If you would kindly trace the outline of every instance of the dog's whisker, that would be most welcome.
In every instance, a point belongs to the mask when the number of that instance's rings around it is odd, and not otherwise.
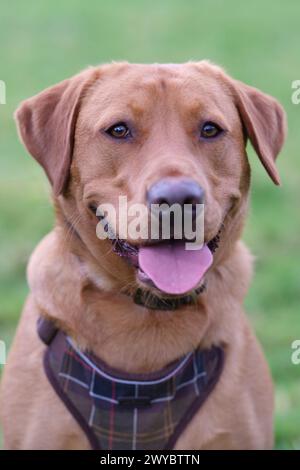
[[[73,234],[76,233],[76,227],[80,221],[81,219],[81,215],[79,214],[74,213],[74,215],[71,215],[70,219],[68,220],[67,221],[67,230],[64,237],[63,241],[65,248],[70,244]]]

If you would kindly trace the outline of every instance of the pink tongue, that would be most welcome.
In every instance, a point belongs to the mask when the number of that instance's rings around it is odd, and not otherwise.
[[[205,244],[200,250],[185,250],[185,242],[173,242],[141,247],[139,250],[139,266],[153,282],[157,288],[166,293],[171,294],[183,294],[193,289],[200,281],[212,263],[213,259],[212,253]]]

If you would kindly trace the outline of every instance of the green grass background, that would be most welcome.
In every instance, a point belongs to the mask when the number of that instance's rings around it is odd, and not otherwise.
[[[49,231],[53,223],[53,213],[49,200],[49,187],[41,169],[26,153],[18,141],[12,115],[19,101],[77,72],[88,65],[119,59],[140,62],[177,62],[207,58],[224,66],[235,77],[274,95],[284,104],[289,120],[289,137],[278,163],[283,182],[282,188],[276,188],[267,177],[253,152],[249,151],[253,169],[252,206],[245,233],[246,240],[257,257],[255,278],[246,301],[246,306],[271,366],[276,388],[276,448],[300,448],[300,367],[291,364],[291,342],[300,337],[299,302],[300,265],[299,261],[300,245],[299,189],[300,107],[291,103],[291,81],[300,78],[300,0],[253,0],[246,2],[235,0],[186,1],[172,0],[161,1],[130,0],[124,1],[76,0],[12,1],[0,3],[0,79],[7,83],[7,105],[0,105],[0,260],[0,338],[10,344],[28,288],[25,279],[25,268],[30,253],[41,237]]]

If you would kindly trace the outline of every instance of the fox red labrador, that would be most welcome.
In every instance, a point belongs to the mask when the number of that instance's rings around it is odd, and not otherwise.
[[[30,258],[27,275],[30,291],[6,365],[1,388],[1,415],[5,448],[10,449],[268,449],[273,446],[273,390],[269,370],[260,347],[244,313],[243,303],[252,276],[252,256],[240,239],[249,203],[250,168],[245,148],[248,138],[272,181],[278,186],[281,182],[274,162],[284,142],[286,127],[285,113],[279,103],[267,94],[231,78],[220,68],[206,61],[172,65],[115,63],[87,69],[23,102],[15,113],[20,137],[28,152],[42,165],[52,185],[56,222],[53,231],[42,240]],[[101,203],[110,203],[120,215],[119,196],[126,196],[128,204],[177,204],[181,207],[204,204],[204,236],[202,248],[187,251],[184,239],[155,240],[120,236],[118,226],[109,217],[98,212]],[[105,231],[113,230],[115,237],[97,237],[97,226],[104,220]],[[149,218],[140,218],[140,225],[148,224]]]

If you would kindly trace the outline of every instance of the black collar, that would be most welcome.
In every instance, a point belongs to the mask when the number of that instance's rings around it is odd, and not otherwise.
[[[133,296],[133,301],[137,304],[149,309],[160,310],[175,310],[183,306],[191,305],[196,303],[197,296],[203,292],[206,288],[206,284],[203,284],[198,288],[191,294],[180,297],[171,298],[171,297],[162,298],[157,296],[149,291],[145,291],[140,288],[138,288]]]

